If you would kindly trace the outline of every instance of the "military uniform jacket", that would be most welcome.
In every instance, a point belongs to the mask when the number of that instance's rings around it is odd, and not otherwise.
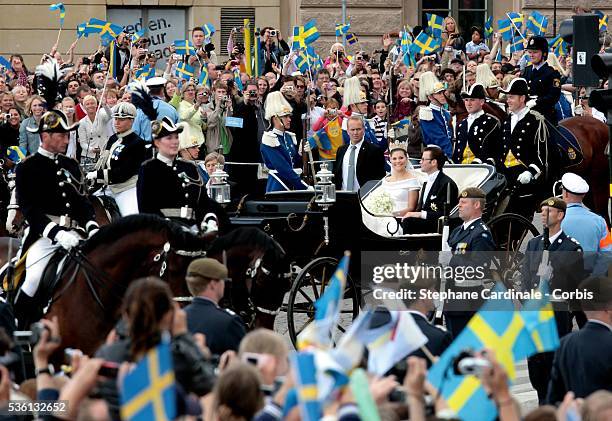
[[[535,69],[533,65],[527,66],[521,75],[528,83],[530,96],[537,96],[536,105],[533,110],[542,114],[547,120],[556,125],[557,121],[557,117],[555,107],[561,95],[561,85],[559,72],[552,68],[546,61],[539,69]]]
[[[513,131],[511,133],[511,116],[504,120],[502,128],[503,138],[503,146],[500,165],[503,169],[505,160],[510,150],[518,161],[536,177],[543,172],[543,163],[539,154],[538,147],[535,138],[539,122],[533,114],[528,112],[522,119],[518,121]],[[542,151],[545,151],[545,145],[541,145]]]
[[[432,144],[439,146],[448,158],[452,158],[453,149],[452,144],[453,135],[451,125],[451,116],[448,111],[440,107],[433,105],[420,108],[419,114],[419,118],[423,139],[423,144],[428,145]]]
[[[16,166],[16,188],[18,203],[30,227],[30,234],[36,238],[43,236],[53,240],[58,232],[76,225],[80,227],[89,229],[93,226],[98,227],[94,220],[94,211],[92,205],[84,194],[83,175],[77,162],[72,159],[60,154],[54,155],[41,149]],[[74,223],[69,226],[62,227],[58,222],[61,216],[70,218]],[[58,217],[53,220],[49,216]]]
[[[106,150],[109,153],[102,153],[102,169],[97,170],[97,181],[109,185],[113,185],[122,184],[131,181],[129,188],[136,184],[136,180],[140,167],[146,156],[148,149],[144,140],[137,135],[130,129],[128,132],[112,135],[106,145]]]
[[[301,158],[297,149],[297,141],[295,135],[290,132],[282,132],[274,128],[272,131],[265,132],[262,138],[262,142],[260,148],[262,157],[267,168],[272,170],[268,177],[266,192],[294,190],[306,190],[307,186],[293,169],[295,167],[299,167],[301,163]]]
[[[217,215],[221,230],[229,226],[229,219],[221,206],[207,195],[206,185],[202,179],[195,164],[178,158],[170,161],[159,155],[158,157],[144,162],[139,171],[137,186],[138,207],[141,213],[152,213],[188,225],[199,224],[207,213],[211,212]]]
[[[241,318],[237,315],[229,310],[220,308],[217,304],[205,298],[195,297],[192,303],[185,308],[187,319],[188,330],[191,334],[202,333],[206,336],[206,343],[212,354],[219,355],[228,350],[232,350],[237,351],[242,338],[246,335],[246,330]]]
[[[465,230],[462,224],[454,229],[449,236],[448,243],[453,253],[449,266],[479,266],[489,267],[491,254],[473,253],[474,252],[491,252],[495,250],[495,244],[491,232],[480,217],[471,223]]]
[[[468,118],[462,120],[458,125],[453,157],[453,162],[466,164],[473,163],[488,163],[495,166],[499,159],[499,151],[496,151],[496,146],[501,144],[501,125],[498,119],[490,114],[483,113],[475,119],[468,131]],[[464,158],[464,153],[468,145],[472,156],[467,159]]]
[[[550,245],[548,249],[550,262],[553,269],[553,273],[549,283],[550,291],[554,289],[559,288],[566,290],[570,289],[574,290],[585,277],[582,248],[578,241],[562,232]],[[539,277],[537,273],[542,259],[544,247],[544,235],[539,235],[528,242],[524,259],[522,263],[521,272],[521,276],[524,290],[529,290],[538,286],[539,282]]]

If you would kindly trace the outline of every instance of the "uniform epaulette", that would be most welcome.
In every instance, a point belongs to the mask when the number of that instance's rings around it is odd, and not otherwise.
[[[289,135],[292,139],[293,144],[296,145],[297,145],[297,138],[295,133],[288,131],[284,132]]]
[[[272,132],[267,131],[263,133],[262,139],[262,143],[267,146],[272,147],[279,147],[280,143],[276,135]]]
[[[429,121],[433,120],[433,112],[430,106],[421,106],[419,110],[419,120]]]
[[[232,316],[236,316],[236,313],[230,309],[226,308],[223,308],[224,311]]]

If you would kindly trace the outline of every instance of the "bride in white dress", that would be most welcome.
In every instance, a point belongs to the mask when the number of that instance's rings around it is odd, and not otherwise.
[[[400,217],[407,212],[416,211],[421,185],[409,161],[405,143],[389,143],[390,157],[391,173],[382,179],[381,187],[392,199],[394,204],[393,209],[393,216]]]

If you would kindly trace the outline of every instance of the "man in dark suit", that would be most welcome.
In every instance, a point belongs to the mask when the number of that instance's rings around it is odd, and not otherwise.
[[[458,188],[455,182],[443,172],[443,168],[446,158],[442,150],[436,146],[429,146],[424,149],[421,160],[421,171],[425,172],[428,176],[428,180],[424,183],[421,189],[420,196],[416,212],[407,212],[402,219],[403,233],[432,233],[438,231],[438,221],[440,217],[444,216],[444,207],[448,197],[451,201],[447,206],[448,213],[457,203],[458,199]]]
[[[193,261],[188,267],[186,280],[188,288],[194,297],[193,302],[185,308],[189,333],[193,334],[200,333],[204,334],[206,338],[206,344],[213,355],[219,355],[228,350],[237,351],[241,340],[246,334],[245,326],[239,316],[227,309],[223,309],[218,306],[218,302],[224,296],[224,284],[228,274],[227,268],[216,260],[208,258],[201,258]]]
[[[572,391],[577,398],[583,398],[600,389],[612,391],[612,284],[609,277],[595,276],[586,279],[579,286],[579,290],[585,290],[593,293],[593,298],[582,300],[582,307],[586,314],[588,321],[582,329],[567,335],[561,339],[559,348],[555,352],[546,399],[547,403],[556,404],[562,401],[567,391]]]
[[[364,140],[364,119],[360,116],[353,116],[348,118],[347,124],[350,140],[350,144],[343,145],[338,149],[334,166],[334,177],[337,189],[347,191],[356,191],[367,182],[371,180],[381,180],[385,175],[385,162],[383,150],[374,145],[369,143]]]
[[[549,281],[548,290],[552,292],[556,290],[569,291],[575,291],[579,284],[584,278],[584,266],[581,246],[576,240],[566,235],[561,229],[561,224],[566,212],[566,203],[561,199],[554,196],[541,202],[542,220],[544,227],[548,229],[548,236],[540,235],[529,241],[521,269],[521,277],[524,290],[537,289],[540,281],[540,267],[549,263],[552,270]],[[540,404],[544,404],[553,361],[553,352],[547,352],[534,355],[528,359],[528,365],[530,381],[537,392]],[[553,301],[554,314],[558,334],[560,338],[568,334],[572,330],[569,308],[566,302]],[[548,250],[548,262],[543,262],[544,250]]]

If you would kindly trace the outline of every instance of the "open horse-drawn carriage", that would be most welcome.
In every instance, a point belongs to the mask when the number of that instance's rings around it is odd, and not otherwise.
[[[380,181],[368,182],[358,193],[341,191],[335,193],[335,198],[329,198],[325,187],[330,185],[328,177],[323,183],[317,184],[316,191],[291,191],[270,193],[260,198],[243,198],[231,220],[234,226],[254,226],[259,227],[281,244],[286,253],[292,278],[290,291],[280,310],[287,313],[288,332],[294,344],[299,333],[314,317],[314,303],[328,284],[338,262],[345,250],[351,251],[352,256],[339,329],[342,332],[350,320],[358,314],[361,298],[360,284],[361,252],[379,251],[419,250],[432,251],[441,250],[443,238],[441,223],[439,231],[425,234],[403,234],[395,217],[372,214],[364,204],[380,185]],[[504,177],[496,172],[494,167],[487,165],[446,165],[443,171],[456,182],[460,192],[465,187],[481,187],[487,194],[485,217],[498,245],[507,252],[503,262],[499,262],[503,273],[508,273],[520,258],[521,246],[530,238],[538,234],[536,228],[526,218],[513,214],[503,214],[505,199],[510,192]],[[456,207],[448,210],[450,227],[460,224]]]

